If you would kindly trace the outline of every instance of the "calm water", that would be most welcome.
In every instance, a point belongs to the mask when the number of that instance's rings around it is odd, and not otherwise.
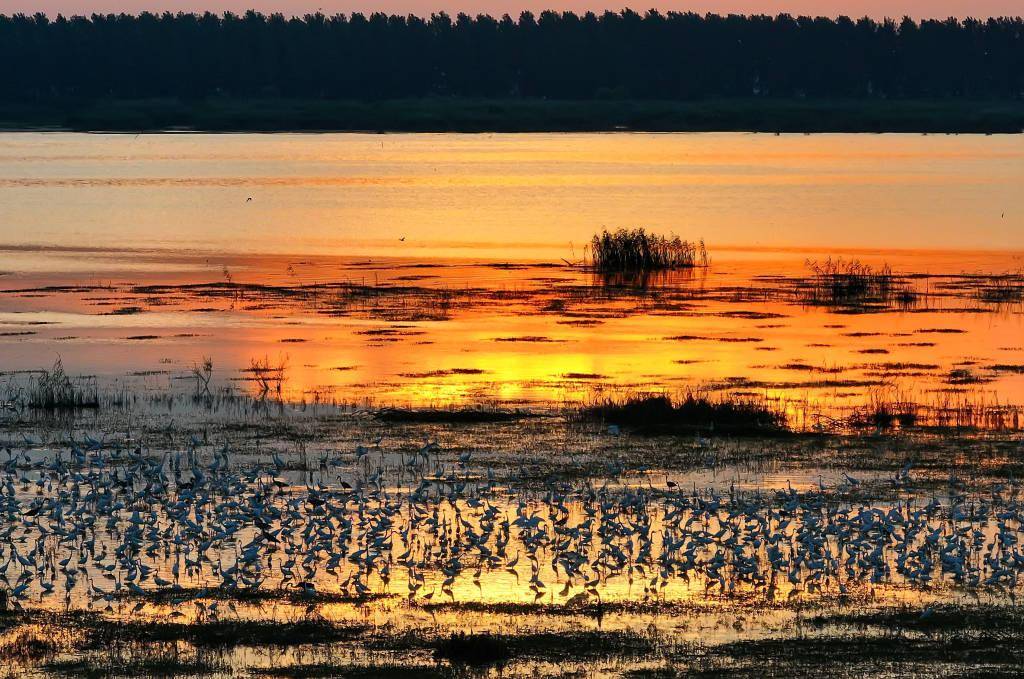
[[[803,602],[840,602],[841,612],[885,603],[1002,602],[1019,591],[1021,514],[1014,475],[1024,389],[1024,137],[858,135],[139,135],[0,134],[0,422],[5,439],[0,476],[11,539],[0,550],[7,590],[27,607],[84,607],[146,622],[226,619],[291,620],[315,615],[396,635],[454,630],[636,631],[705,644],[805,630]],[[193,399],[193,367],[209,358],[215,393],[279,394],[295,401],[414,406],[493,403],[543,411],[610,393],[705,391],[778,403],[794,429],[845,429],[876,404],[913,403],[921,423],[1005,426],[1016,432],[906,445],[907,437],[760,440],[639,439],[596,424],[569,426],[559,417],[455,429],[398,425],[330,408],[254,407],[249,399]],[[579,266],[585,242],[602,227],[640,226],[707,240],[711,266],[643,280],[604,279]],[[36,376],[58,359],[79,381],[124,405],[69,419],[22,417]],[[823,298],[810,262],[850,257],[895,272],[887,290],[854,300]],[[244,647],[223,656],[230,670],[285,661],[379,662],[380,648],[358,638],[338,656]],[[509,602],[589,606],[598,600],[598,617],[455,606]],[[272,598],[211,602],[202,589],[239,583]],[[529,660],[514,666],[521,674],[562,676],[566,667]],[[615,658],[579,661],[594,676],[619,676]],[[282,599],[299,582],[341,599]],[[425,650],[414,649],[387,662],[432,663]],[[604,601],[637,603],[603,614]]]
[[[570,243],[581,244],[600,226],[640,225],[706,239],[714,248],[727,245],[919,248],[1024,249],[1024,136],[671,134],[432,135],[160,135],[0,134],[0,242],[7,244],[196,248],[263,253],[311,253],[433,256],[441,254],[507,258],[567,256]]]
[[[984,303],[970,274],[1006,274],[1024,267],[1024,137],[877,135],[144,135],[0,134],[0,344],[4,371],[39,369],[60,356],[70,371],[172,389],[195,361],[212,357],[220,380],[247,388],[253,360],[287,368],[284,389],[291,396],[385,403],[558,402],[609,388],[626,391],[700,387],[802,402],[804,411],[856,405],[883,391],[937,404],[952,399],[1024,402],[1020,299]],[[597,229],[636,225],[706,240],[714,262],[708,270],[665,280],[645,291],[615,289],[564,263],[581,259],[584,244]],[[843,255],[900,272],[948,276],[908,280],[916,301],[859,313],[808,304],[794,291],[808,271],[805,260]],[[498,262],[531,262],[531,266],[495,267]]]

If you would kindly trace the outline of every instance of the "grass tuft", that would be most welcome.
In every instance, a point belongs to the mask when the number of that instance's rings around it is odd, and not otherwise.
[[[687,392],[683,398],[675,400],[666,395],[639,394],[621,399],[609,398],[584,406],[580,412],[581,417],[628,427],[638,433],[697,433],[743,435],[770,435],[788,432],[786,417],[781,410],[763,401],[752,398],[715,400],[697,392]]]
[[[614,232],[605,231],[593,237],[590,246],[590,263],[594,270],[605,274],[662,271],[708,266],[708,256],[703,240],[696,242],[683,241],[677,236],[668,237],[650,233],[641,228],[631,230],[621,229]]]
[[[808,260],[806,264],[813,274],[808,287],[804,292],[804,302],[817,306],[857,306],[869,304],[895,305],[907,308],[914,306],[917,301],[917,294],[892,272],[888,264],[877,269],[860,261],[829,258],[823,262]]]
[[[57,358],[51,370],[43,371],[29,388],[28,401],[30,407],[43,410],[59,410],[90,409],[99,407],[99,397],[95,383],[91,381],[83,383],[72,379],[65,371],[60,358]]]

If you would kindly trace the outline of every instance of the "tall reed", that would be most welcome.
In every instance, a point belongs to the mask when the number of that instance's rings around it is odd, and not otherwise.
[[[612,232],[605,230],[593,237],[589,249],[590,265],[597,271],[603,273],[637,272],[682,269],[708,265],[708,256],[703,240],[692,242],[681,239],[675,235],[668,237],[651,233],[642,228],[632,229],[622,229]]]

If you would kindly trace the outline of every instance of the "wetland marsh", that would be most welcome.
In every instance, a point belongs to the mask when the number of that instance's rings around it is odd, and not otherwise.
[[[1012,674],[1020,667],[1024,443],[1024,241],[1020,241],[1024,147],[1018,137],[874,135],[90,135],[0,134],[0,657],[9,676],[590,676]],[[592,235],[624,227],[671,235],[653,256],[629,254],[611,236],[592,249]]]

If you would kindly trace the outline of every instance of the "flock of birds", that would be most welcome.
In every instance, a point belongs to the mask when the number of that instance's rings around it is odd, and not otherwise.
[[[566,603],[599,602],[612,596],[667,598],[680,587],[722,596],[754,591],[776,599],[816,593],[846,594],[855,588],[946,583],[969,588],[989,587],[1013,594],[1024,566],[1020,544],[1024,507],[1012,482],[970,495],[955,482],[941,500],[912,492],[909,467],[890,479],[897,491],[889,501],[868,501],[852,476],[840,487],[764,492],[685,489],[673,482],[656,488],[613,468],[606,479],[531,485],[499,477],[464,453],[448,461],[435,441],[410,452],[385,452],[379,443],[324,455],[304,471],[274,453],[267,462],[243,464],[227,447],[207,447],[194,440],[179,452],[145,453],[141,447],[112,446],[88,437],[59,449],[25,445],[0,452],[0,587],[5,604],[21,607],[62,600],[65,606],[111,605],[126,598],[207,590],[278,591],[312,597],[328,592],[363,597],[386,592],[420,600],[463,597],[499,585],[520,598]]]

